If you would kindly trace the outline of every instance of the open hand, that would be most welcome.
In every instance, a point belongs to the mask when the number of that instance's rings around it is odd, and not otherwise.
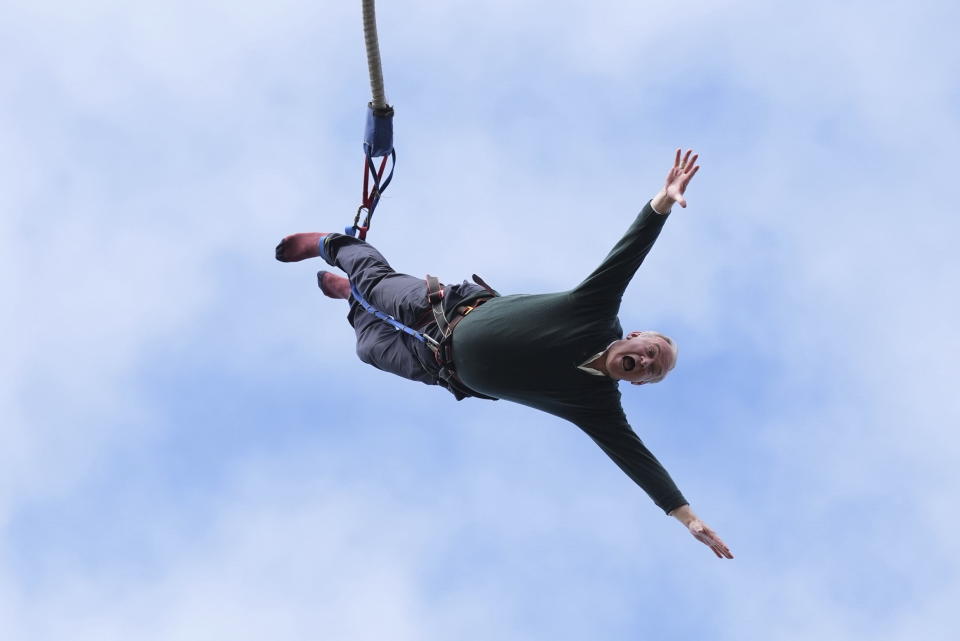
[[[687,150],[681,161],[681,149],[677,148],[676,152],[675,161],[667,176],[664,188],[665,195],[670,203],[675,202],[686,208],[686,201],[683,195],[690,181],[699,169],[697,162],[700,154],[693,154],[693,150]]]
[[[692,536],[709,547],[718,558],[722,558],[733,559],[734,557],[727,546],[712,529],[699,519],[694,517],[687,526]]]

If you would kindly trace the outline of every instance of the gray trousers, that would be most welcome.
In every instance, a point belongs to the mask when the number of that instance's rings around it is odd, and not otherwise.
[[[329,234],[320,243],[321,256],[327,263],[344,271],[350,281],[371,305],[408,326],[438,338],[439,333],[428,302],[425,279],[396,272],[379,251],[365,241],[341,234]],[[446,385],[437,377],[440,369],[432,351],[424,344],[407,334],[396,329],[369,313],[351,296],[349,300],[350,308],[347,318],[356,332],[356,351],[362,361],[379,369],[402,377],[432,385]],[[449,310],[486,291],[478,285],[464,281],[461,285],[445,286],[444,308]]]

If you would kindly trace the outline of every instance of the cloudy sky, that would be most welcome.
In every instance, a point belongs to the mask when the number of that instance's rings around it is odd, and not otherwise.
[[[959,5],[946,1],[768,3],[751,0],[673,4],[513,0],[379,2],[378,15],[388,99],[395,107],[399,165],[369,237],[399,270],[457,280],[477,271],[505,294],[570,288],[596,265],[660,184],[677,145],[699,150],[703,167],[626,295],[621,317],[626,328],[659,328],[679,341],[682,360],[664,384],[623,390],[628,417],[704,519],[724,538],[738,558],[721,562],[660,511],[577,428],[519,406],[453,398],[439,389],[392,378],[356,361],[344,305],[324,298],[315,287],[316,260],[287,266],[272,259],[275,242],[294,231],[338,230],[351,220],[359,197],[363,116],[369,92],[358,2],[11,1],[0,10],[0,638],[28,641],[207,640],[691,639],[747,640],[946,639],[960,598],[958,341],[957,185],[954,152],[960,142]]]

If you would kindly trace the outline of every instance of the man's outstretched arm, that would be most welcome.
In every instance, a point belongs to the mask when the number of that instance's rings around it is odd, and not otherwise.
[[[681,160],[681,150],[677,149],[673,166],[668,173],[664,186],[644,208],[620,240],[603,261],[573,292],[577,299],[602,313],[617,311],[624,291],[655,242],[674,203],[686,206],[684,192],[699,168],[696,164],[698,156],[689,149]]]
[[[720,558],[734,558],[729,549],[713,530],[696,516],[668,473],[627,423],[621,408],[604,416],[597,416],[592,420],[574,421],[630,478],[639,485],[664,512],[680,521],[696,539],[708,546]]]
[[[605,412],[585,413],[573,420],[610,458],[624,473],[646,492],[653,501],[666,515],[687,504],[687,500],[680,491],[664,467],[638,436],[628,423],[622,409],[618,406]]]

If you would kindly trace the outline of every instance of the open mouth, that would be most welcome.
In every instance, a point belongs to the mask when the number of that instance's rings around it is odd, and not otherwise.
[[[631,371],[635,368],[636,363],[634,358],[630,356],[624,356],[622,359],[622,366],[625,371]]]

